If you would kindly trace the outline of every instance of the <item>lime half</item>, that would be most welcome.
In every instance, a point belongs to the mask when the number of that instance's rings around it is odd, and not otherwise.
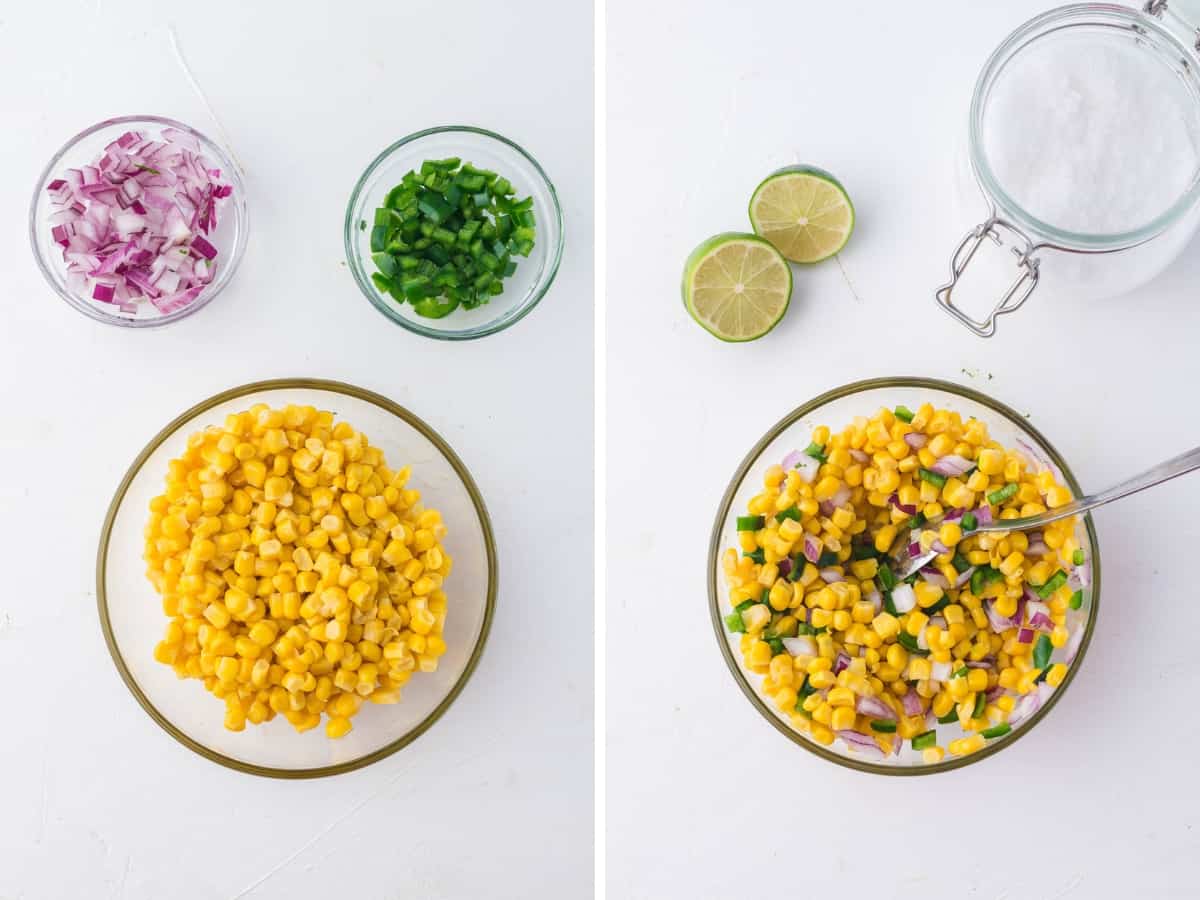
[[[842,185],[829,173],[811,166],[793,166],[778,171],[767,177],[755,190],[749,205],[749,216],[755,232],[770,241],[787,259],[799,263],[815,263],[833,256],[845,246],[853,230],[854,222],[854,209]]]
[[[687,260],[683,281],[683,300],[693,319],[712,334],[724,341],[741,342],[757,339],[772,330],[787,310],[792,289],[792,273],[786,261],[768,241],[752,234],[724,233],[709,239],[694,250]]]

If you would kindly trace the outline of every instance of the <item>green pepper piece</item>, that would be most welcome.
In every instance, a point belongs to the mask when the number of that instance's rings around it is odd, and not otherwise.
[[[920,648],[917,638],[902,630],[897,636],[897,642],[907,650],[911,654],[922,656],[929,656],[929,650]]]
[[[927,468],[922,467],[918,469],[918,474],[921,480],[925,481],[939,488],[945,487],[947,478]]]
[[[388,230],[386,226],[376,225],[371,229],[370,238],[370,248],[372,252],[380,252],[384,250],[388,239]]]
[[[1018,490],[1018,485],[1014,483],[1008,483],[1003,487],[998,489],[988,494],[987,499],[990,504],[997,505],[1004,502],[1014,496]]]
[[[817,564],[818,568],[824,568],[838,565],[839,561],[837,553],[833,551],[825,550],[819,556]]]
[[[981,731],[980,734],[987,739],[991,739],[1003,736],[1011,731],[1011,725],[1007,722],[1002,722]]]
[[[986,707],[986,694],[983,692],[978,692],[976,696],[975,705],[972,714],[972,718],[978,718],[982,716]]]
[[[1083,603],[1083,591],[1081,589],[1075,591],[1072,595],[1069,601],[1069,608],[1073,610],[1077,610],[1081,608]]]
[[[911,745],[913,750],[922,750],[936,746],[936,730],[930,730],[921,733],[912,738]]]
[[[745,633],[746,629],[740,613],[735,611],[724,617],[725,624],[730,632],[737,633]]]
[[[1049,661],[1053,651],[1053,646],[1049,637],[1045,634],[1040,634],[1035,644],[1033,651],[1033,663],[1036,668],[1040,669],[1044,669]]]
[[[433,297],[425,297],[413,303],[415,313],[426,318],[443,318],[459,306],[458,301],[449,298],[445,299]]]
[[[1068,576],[1060,569],[1055,572],[1044,584],[1036,588],[1035,591],[1041,599],[1048,599],[1068,580]]]
[[[904,405],[900,405],[894,408],[894,414],[897,418],[906,423],[911,423],[914,417],[914,412]]]
[[[871,730],[882,733],[895,733],[897,727],[897,723],[893,721],[881,720],[873,720],[869,723]]]

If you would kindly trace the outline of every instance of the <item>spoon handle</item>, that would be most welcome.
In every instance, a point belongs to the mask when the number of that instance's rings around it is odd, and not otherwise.
[[[1200,468],[1200,446],[1153,467],[1104,491],[1076,499],[1065,505],[1036,516],[994,521],[991,525],[980,527],[978,531],[1006,531],[1027,530],[1093,509],[1167,481]]]

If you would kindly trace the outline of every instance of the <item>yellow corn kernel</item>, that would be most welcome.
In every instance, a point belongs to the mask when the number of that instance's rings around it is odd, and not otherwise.
[[[1050,667],[1047,673],[1046,682],[1056,688],[1061,685],[1067,673],[1067,666],[1062,663],[1056,663]]]
[[[928,747],[922,751],[922,759],[924,763],[930,765],[938,763],[944,759],[945,753],[944,749],[940,746]]]

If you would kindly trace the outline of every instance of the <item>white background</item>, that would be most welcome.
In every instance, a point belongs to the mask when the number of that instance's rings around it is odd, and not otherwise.
[[[963,770],[929,778],[888,779],[833,766],[791,744],[765,722],[735,687],[715,644],[706,604],[706,552],[712,517],[729,478],[747,450],[781,415],[828,388],[867,377],[904,373],[943,377],[984,391],[1030,415],[1067,459],[1086,488],[1098,488],[1200,442],[1196,413],[1199,247],[1151,286],[1119,301],[1073,306],[1037,294],[988,341],[978,340],[934,306],[933,289],[944,280],[952,247],[972,224],[955,211],[951,174],[956,142],[965,134],[970,89],[988,53],[1017,25],[1050,5],[1044,0],[997,3],[634,2],[609,0],[608,197],[608,771],[609,895],[614,898],[873,897],[883,900],[1073,900],[1195,897],[1198,804],[1195,640],[1200,628],[1195,576],[1200,478],[1193,476],[1097,513],[1105,581],[1098,628],[1079,676],[1049,716],[1010,750]],[[822,165],[842,178],[858,209],[857,230],[840,260],[797,271],[792,307],[775,333],[751,345],[722,345],[689,320],[678,297],[683,259],[713,232],[748,229],[745,206],[761,176],[797,160]]]
[[[393,898],[573,898],[591,895],[592,194],[591,12],[585,5],[536,2],[237,3],[169,4],[98,1],[77,4],[5,3],[0,10],[0,107],[7,115],[0,173],[0,262],[5,310],[0,326],[0,667],[0,898]],[[498,536],[501,576],[497,615],[480,667],[447,715],[409,748],[360,772],[311,782],[273,781],[228,771],[184,749],[146,717],[120,681],[103,643],[95,609],[94,556],[103,514],[123,471],[158,429],[189,405],[235,384],[281,375],[334,378],[377,390],[424,417],[459,453],[479,482]],[[169,49],[168,20],[247,170],[252,235],[242,266],[228,291],[192,318],[161,331],[139,333],[92,323],[54,297],[34,267],[26,235],[26,210],[37,173],[60,144],[81,128],[114,114],[155,113],[179,118],[218,137]],[[452,345],[411,335],[386,320],[362,298],[343,262],[341,230],[345,204],[357,176],[385,145],[412,131],[447,122],[489,126],[528,148],[555,181],[565,208],[567,249],[558,279],[538,310],[503,334]]]

